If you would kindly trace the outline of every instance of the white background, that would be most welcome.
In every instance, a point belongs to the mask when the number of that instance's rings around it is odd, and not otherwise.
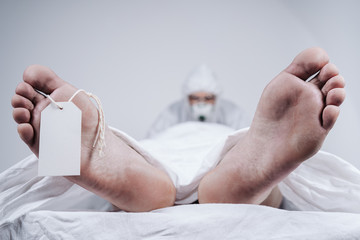
[[[143,138],[147,130],[161,110],[171,102],[181,97],[181,85],[190,70],[201,63],[206,63],[216,72],[223,87],[225,97],[237,103],[252,117],[263,88],[280,71],[287,66],[298,52],[312,46],[320,46],[326,50],[347,81],[347,98],[342,108],[341,115],[335,127],[326,140],[322,149],[336,154],[360,168],[360,95],[359,71],[360,67],[360,1],[294,1],[277,0],[273,1],[204,1],[192,0],[172,1],[168,0],[140,1],[2,1],[0,3],[0,70],[1,92],[0,96],[1,116],[1,151],[0,172],[31,153],[17,135],[16,125],[12,119],[11,98],[17,85],[22,79],[22,71],[30,64],[42,64],[50,67],[61,77],[78,87],[94,93],[102,100],[108,124],[121,129],[137,139]]]

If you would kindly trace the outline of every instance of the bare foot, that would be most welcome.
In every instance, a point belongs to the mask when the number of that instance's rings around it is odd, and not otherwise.
[[[74,104],[78,106],[82,113],[81,176],[77,177],[68,177],[68,179],[76,183],[108,200],[116,206],[123,210],[132,211],[146,211],[154,209],[173,205],[175,198],[175,189],[169,177],[163,172],[147,163],[141,156],[112,133],[112,131],[106,128],[105,138],[106,146],[104,149],[104,156],[100,157],[97,150],[92,147],[97,132],[98,120],[98,114],[97,109],[85,93],[79,93],[73,100]],[[48,99],[37,93],[34,88],[48,94],[56,101],[68,101],[77,89],[61,79],[52,71],[44,66],[34,65],[26,69],[23,76],[24,82],[20,83],[16,89],[16,94],[12,97],[13,113],[13,118],[18,124],[18,133],[22,140],[28,145],[32,152],[38,156],[39,148],[40,113],[50,102]]]
[[[339,114],[339,108],[345,97],[344,80],[340,75],[335,65],[331,64],[325,51],[318,48],[311,48],[300,53],[289,66],[271,81],[264,90],[260,100],[253,120],[249,130],[244,138],[240,140],[225,156],[219,165],[202,180],[199,187],[199,202],[209,202],[258,203],[263,202],[278,183],[300,164],[318,151],[328,133],[333,126]],[[320,70],[319,75],[309,82],[305,81]]]

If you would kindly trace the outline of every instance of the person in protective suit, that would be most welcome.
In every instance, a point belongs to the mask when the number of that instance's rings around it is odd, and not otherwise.
[[[235,129],[239,129],[246,126],[245,114],[236,104],[221,97],[221,88],[213,71],[206,65],[202,64],[191,72],[184,82],[182,91],[183,93],[183,98],[173,103],[164,110],[157,118],[148,131],[147,137],[152,137],[162,131],[174,125],[189,121],[197,121],[222,124]]]

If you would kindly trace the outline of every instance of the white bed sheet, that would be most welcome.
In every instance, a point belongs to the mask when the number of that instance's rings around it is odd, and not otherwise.
[[[77,239],[152,239],[156,240],[161,239],[258,239],[265,240],[277,239],[305,240],[303,239],[323,240],[360,239],[360,214],[312,212],[288,211],[253,205],[217,204],[206,204],[202,205],[182,205],[145,213],[103,212],[77,212],[41,211],[31,212],[19,218],[9,225],[0,227],[0,239]]]
[[[238,204],[226,204],[184,205],[161,209],[147,213],[112,212],[112,205],[106,201],[61,177],[37,177],[37,158],[32,155],[0,174],[0,239],[202,239],[360,239],[360,173],[357,169],[338,157],[324,152],[319,152],[288,176],[279,186],[283,194],[299,211],[280,210],[262,206]],[[196,197],[197,184],[205,172],[216,166],[225,149],[229,148],[246,130],[239,131],[228,138],[229,130],[217,128],[218,136],[216,141],[203,142],[203,145],[212,150],[205,150],[196,158],[200,161],[186,166],[193,166],[191,171],[181,171],[177,174],[175,169],[186,167],[177,158],[171,159],[161,150],[166,139],[166,135],[159,136],[155,143],[143,141],[139,143],[116,130],[117,134],[145,156],[148,161],[168,172],[179,190],[178,201],[183,203],[190,202]],[[177,144],[187,139],[178,135],[181,129],[171,129],[169,136],[176,135],[175,150],[180,152],[184,150]],[[189,124],[180,127],[187,128],[190,134],[198,125]],[[205,127],[201,136],[208,140],[209,129]],[[161,154],[156,153],[157,147]],[[190,155],[194,155],[195,149]]]

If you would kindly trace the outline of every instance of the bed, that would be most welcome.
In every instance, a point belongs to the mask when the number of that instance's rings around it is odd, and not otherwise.
[[[184,176],[176,175],[176,169],[184,167],[177,161],[167,165],[161,160],[164,153],[157,153],[160,147],[165,147],[164,142],[170,144],[166,134],[153,141],[146,140],[139,143],[118,130],[112,129],[119,137],[126,141],[145,156],[149,162],[166,170],[180,190],[175,206],[142,213],[131,213],[117,210],[108,202],[62,177],[37,177],[38,160],[33,154],[0,174],[0,239],[360,239],[360,171],[339,157],[321,151],[304,163],[278,185],[286,200],[282,210],[264,206],[241,204],[190,204],[197,196],[196,190],[198,181],[206,172],[217,164],[225,149],[231,146],[236,138],[245,133],[245,129],[230,135],[228,130],[218,128],[214,134],[219,134],[218,141],[214,142],[202,141],[201,146],[212,146],[211,151],[204,151],[199,157],[200,161],[191,166],[192,171],[184,171]],[[192,132],[200,127],[195,124],[185,124],[180,128],[171,130],[167,134],[176,140],[176,146],[187,137],[186,131]],[[208,130],[206,126],[199,135],[208,140]]]

